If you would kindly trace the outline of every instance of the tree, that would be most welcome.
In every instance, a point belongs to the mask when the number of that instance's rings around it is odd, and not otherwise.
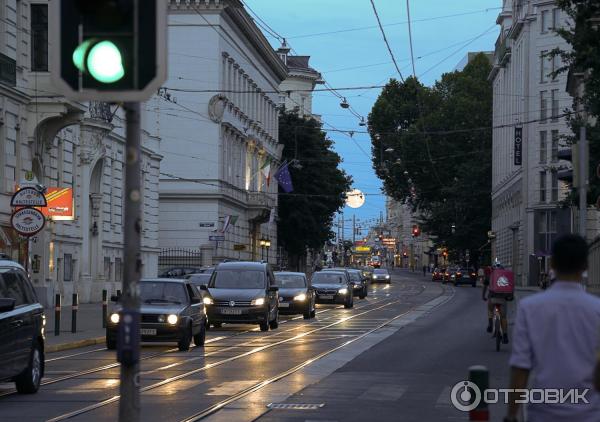
[[[332,150],[332,142],[321,129],[321,124],[313,118],[303,118],[292,112],[284,112],[280,115],[279,126],[279,140],[284,146],[282,159],[292,163],[289,168],[293,183],[294,191],[288,194],[279,189],[279,203],[278,240],[287,253],[293,266],[297,267],[301,258],[305,256],[307,248],[314,249],[320,248],[325,242],[333,238],[333,233],[330,228],[333,222],[334,214],[344,205],[345,193],[349,190],[352,180],[338,166],[341,161],[340,156]]]
[[[588,204],[595,204],[597,199],[600,195],[600,180],[597,176],[595,171],[600,162],[600,126],[596,123],[600,115],[600,3],[596,0],[557,0],[557,5],[567,13],[574,24],[556,31],[572,46],[570,51],[553,50],[552,55],[560,55],[564,64],[557,72],[585,73],[585,92],[582,98],[574,98],[573,109],[578,111],[580,103],[584,108],[589,118],[584,122],[580,115],[571,115],[568,120],[574,135],[568,138],[569,144],[576,144],[579,136],[579,130],[582,124],[587,124],[587,137],[589,142],[590,158],[588,165],[590,166],[589,190],[587,200]],[[577,192],[572,192],[566,202],[570,203],[577,203]]]
[[[369,116],[369,129],[373,144],[373,165],[379,177],[383,180],[385,192],[396,200],[410,204],[421,216],[420,223],[423,231],[435,237],[438,246],[445,246],[456,253],[470,249],[472,259],[476,259],[477,250],[486,242],[491,219],[491,204],[492,88],[487,79],[491,66],[487,57],[480,53],[460,72],[447,73],[431,88],[424,86],[413,78],[407,78],[403,84],[391,79],[377,100]],[[390,147],[393,151],[385,152]]]

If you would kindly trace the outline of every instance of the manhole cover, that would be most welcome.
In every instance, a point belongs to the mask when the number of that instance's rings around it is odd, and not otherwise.
[[[315,410],[324,407],[325,403],[318,404],[314,404],[292,403],[271,403],[266,406],[271,409],[294,410]]]

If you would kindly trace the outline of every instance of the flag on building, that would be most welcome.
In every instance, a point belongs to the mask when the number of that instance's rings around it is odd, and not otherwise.
[[[223,226],[222,233],[226,233],[229,227],[235,225],[237,221],[239,216],[227,215],[225,218]]]
[[[282,189],[287,193],[293,192],[293,186],[291,177],[288,166],[290,165],[286,160],[280,167],[274,175],[275,179],[277,179]]]
[[[266,157],[264,162],[261,168],[261,172],[266,181],[267,186],[269,186],[270,182],[271,172],[271,161],[270,157]]]

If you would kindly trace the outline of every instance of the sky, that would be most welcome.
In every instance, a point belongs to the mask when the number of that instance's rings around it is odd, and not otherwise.
[[[332,88],[383,85],[391,78],[399,78],[377,24],[370,0],[243,0],[246,5],[279,35],[286,38],[294,54],[311,56],[310,65],[321,73]],[[427,85],[431,85],[444,73],[453,71],[469,51],[493,51],[499,30],[495,22],[502,5],[502,0],[410,0],[410,9],[416,76]],[[327,136],[335,142],[335,150],[343,159],[342,168],[354,178],[353,187],[367,194],[365,203],[360,209],[344,208],[346,240],[352,235],[352,215],[356,216],[357,224],[366,230],[383,211],[385,219],[385,197],[381,191],[381,182],[374,173],[370,157],[371,143],[365,127],[359,126],[359,119],[348,110],[340,108],[340,99],[331,92],[314,92],[313,97],[313,113],[322,116],[324,130],[333,128],[356,131],[352,137],[345,133],[330,131]],[[374,0],[388,40],[403,77],[411,76],[412,72],[406,1],[394,0]],[[355,111],[366,119],[381,89],[351,90],[339,91]],[[264,33],[275,48],[281,43],[274,37]]]

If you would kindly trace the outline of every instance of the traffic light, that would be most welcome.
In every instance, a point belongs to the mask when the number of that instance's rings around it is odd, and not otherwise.
[[[557,178],[562,181],[571,184],[573,188],[578,188],[580,184],[580,165],[588,163],[581,163],[579,159],[579,144],[572,144],[570,148],[563,149],[558,151],[557,158],[560,160],[571,162],[571,169],[564,169],[557,172]],[[587,164],[585,167],[586,172],[585,179],[588,179],[589,167]]]
[[[418,237],[421,233],[420,227],[417,225],[413,225],[412,232],[412,236],[414,237]]]
[[[166,77],[166,18],[167,2],[156,0],[57,0],[52,3],[50,22],[50,28],[52,32],[51,45],[53,49],[52,76],[56,85],[65,96],[79,100],[124,101],[141,101],[150,98],[162,84]]]
[[[443,250],[442,254],[444,257],[445,258],[449,257],[448,256],[448,252],[445,248],[445,250]]]

